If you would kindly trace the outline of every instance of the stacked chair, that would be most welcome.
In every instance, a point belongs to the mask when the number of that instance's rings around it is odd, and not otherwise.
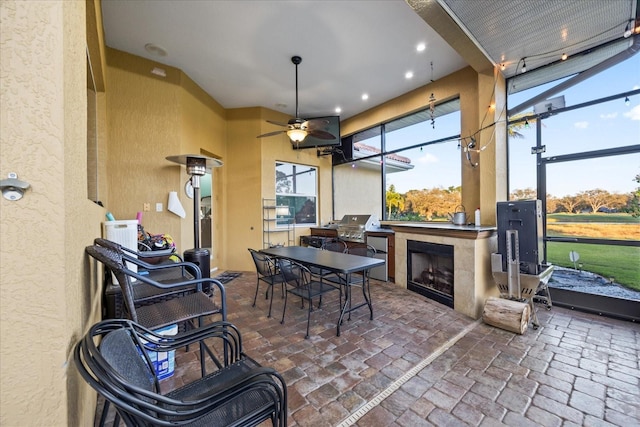
[[[166,283],[158,282],[151,277],[134,271],[127,266],[123,253],[108,247],[95,244],[84,249],[87,253],[105,266],[105,270],[114,274],[119,284],[124,301],[123,308],[123,316],[144,327],[151,329],[158,329],[175,324],[185,324],[189,328],[202,327],[204,318],[219,315],[221,320],[226,320],[226,303],[225,288],[219,281],[209,278],[197,278],[180,282]],[[203,292],[204,283],[217,290],[212,298]],[[204,352],[207,347],[201,344],[200,348],[203,376],[204,374]],[[153,297],[140,297],[151,293]]]
[[[120,254],[127,267],[136,266],[138,272],[143,272],[149,278],[164,285],[175,284],[195,279],[202,279],[200,268],[196,264],[182,261],[178,262],[168,261],[159,264],[147,262],[152,258],[158,258],[151,252],[137,252],[110,240],[98,238],[94,240],[94,246],[99,246],[107,248]],[[141,281],[133,287],[133,294],[134,302],[138,306],[151,304],[155,302],[190,293],[196,289],[195,285],[175,286],[168,288],[161,288]],[[103,317],[114,318],[123,317],[123,295],[117,280],[113,281],[112,272],[105,268],[104,285],[104,307],[106,311]],[[211,295],[211,288],[209,283],[203,283],[203,291]]]
[[[96,239],[94,244],[85,248],[86,253],[104,265],[106,276],[114,275],[122,293],[123,306],[121,319],[106,319],[94,325],[75,347],[75,362],[83,378],[105,398],[100,425],[104,425],[109,407],[112,403],[118,412],[114,425],[118,425],[121,417],[127,426],[158,426],[179,425],[202,426],[233,426],[256,425],[269,419],[274,426],[287,426],[287,398],[286,385],[280,375],[272,369],[263,367],[243,352],[240,332],[227,321],[226,295],[224,286],[216,279],[202,277],[196,264],[182,262],[151,265],[139,259],[116,243],[103,239]],[[157,374],[147,351],[167,352],[198,343],[202,378],[167,393],[162,392]],[[176,336],[162,335],[154,331],[173,324],[184,325]],[[142,271],[129,268],[129,263],[137,265]],[[207,374],[207,366],[214,371]],[[208,294],[204,292],[205,287],[211,290]]]
[[[242,342],[240,333],[231,323],[220,321],[193,329],[174,337],[162,336],[127,319],[108,319],[94,325],[74,348],[74,361],[83,379],[117,409],[115,424],[119,424],[120,417],[127,426],[253,426],[269,420],[273,426],[287,426],[287,391],[285,382],[275,370],[261,366],[242,351]],[[191,344],[202,343],[205,339],[225,355],[221,361],[210,354],[218,369],[177,389],[163,393],[147,351],[157,351],[168,352]]]

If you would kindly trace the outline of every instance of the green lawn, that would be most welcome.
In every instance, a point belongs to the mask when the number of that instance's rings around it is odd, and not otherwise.
[[[603,213],[574,214],[566,213],[556,213],[552,214],[547,214],[547,222],[581,222],[585,223],[590,222],[615,223],[636,223],[640,224],[640,217],[635,218],[629,214],[623,213],[611,213],[613,214]]]
[[[586,244],[558,242],[547,242],[547,261],[558,266],[573,268],[574,264],[570,261],[569,256],[570,251],[576,251],[580,257],[578,263],[582,264],[582,269],[610,278],[614,278],[615,282],[636,290],[640,290],[640,248],[636,247]]]

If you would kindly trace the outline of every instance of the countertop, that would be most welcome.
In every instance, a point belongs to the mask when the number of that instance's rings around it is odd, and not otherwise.
[[[477,227],[474,225],[455,225],[451,223],[443,222],[410,222],[405,223],[396,223],[386,225],[392,227],[406,227],[417,228],[434,229],[447,230],[470,231],[476,231],[480,232],[487,231],[494,231],[498,229],[494,226],[481,226]]]
[[[473,225],[455,225],[451,223],[439,222],[417,222],[413,223],[401,223],[385,224],[385,226],[391,227],[396,233],[409,233],[431,235],[449,236],[454,238],[473,239],[481,239],[488,238],[496,234],[497,228],[494,226],[481,226],[477,227]]]

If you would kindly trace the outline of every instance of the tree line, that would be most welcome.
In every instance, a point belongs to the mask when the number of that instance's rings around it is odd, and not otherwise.
[[[417,190],[410,190],[403,194],[397,192],[394,185],[391,185],[386,193],[386,206],[388,219],[395,220],[418,221],[428,221],[448,218],[453,212],[461,210],[461,187],[436,188]],[[640,217],[640,186],[634,192],[624,194],[611,192],[601,189],[584,190],[576,194],[559,197],[548,194],[546,198],[546,213],[621,212],[629,213],[635,217]],[[530,188],[514,190],[510,195],[509,200],[537,199],[537,190]],[[469,207],[465,209],[468,214],[474,211],[476,207]],[[634,180],[640,184],[640,175],[636,175]]]

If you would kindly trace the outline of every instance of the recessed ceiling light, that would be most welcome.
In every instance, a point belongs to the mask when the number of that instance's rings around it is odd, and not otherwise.
[[[414,75],[412,71],[409,71],[405,73],[405,78],[407,79],[411,79],[413,76]]]
[[[152,74],[162,77],[166,77],[166,70],[158,67],[154,67],[151,71]]]
[[[420,43],[416,46],[416,50],[419,52],[421,52],[425,50],[426,48],[426,44],[424,43]]]
[[[149,43],[145,45],[145,50],[152,55],[162,57],[167,56],[167,50],[162,47],[153,43]]]
[[[361,98],[362,98],[363,101],[365,101],[369,99],[369,95],[366,93],[364,93]]]
[[[342,109],[340,107],[336,107],[335,109],[335,113],[337,113],[338,114],[342,112]]]

